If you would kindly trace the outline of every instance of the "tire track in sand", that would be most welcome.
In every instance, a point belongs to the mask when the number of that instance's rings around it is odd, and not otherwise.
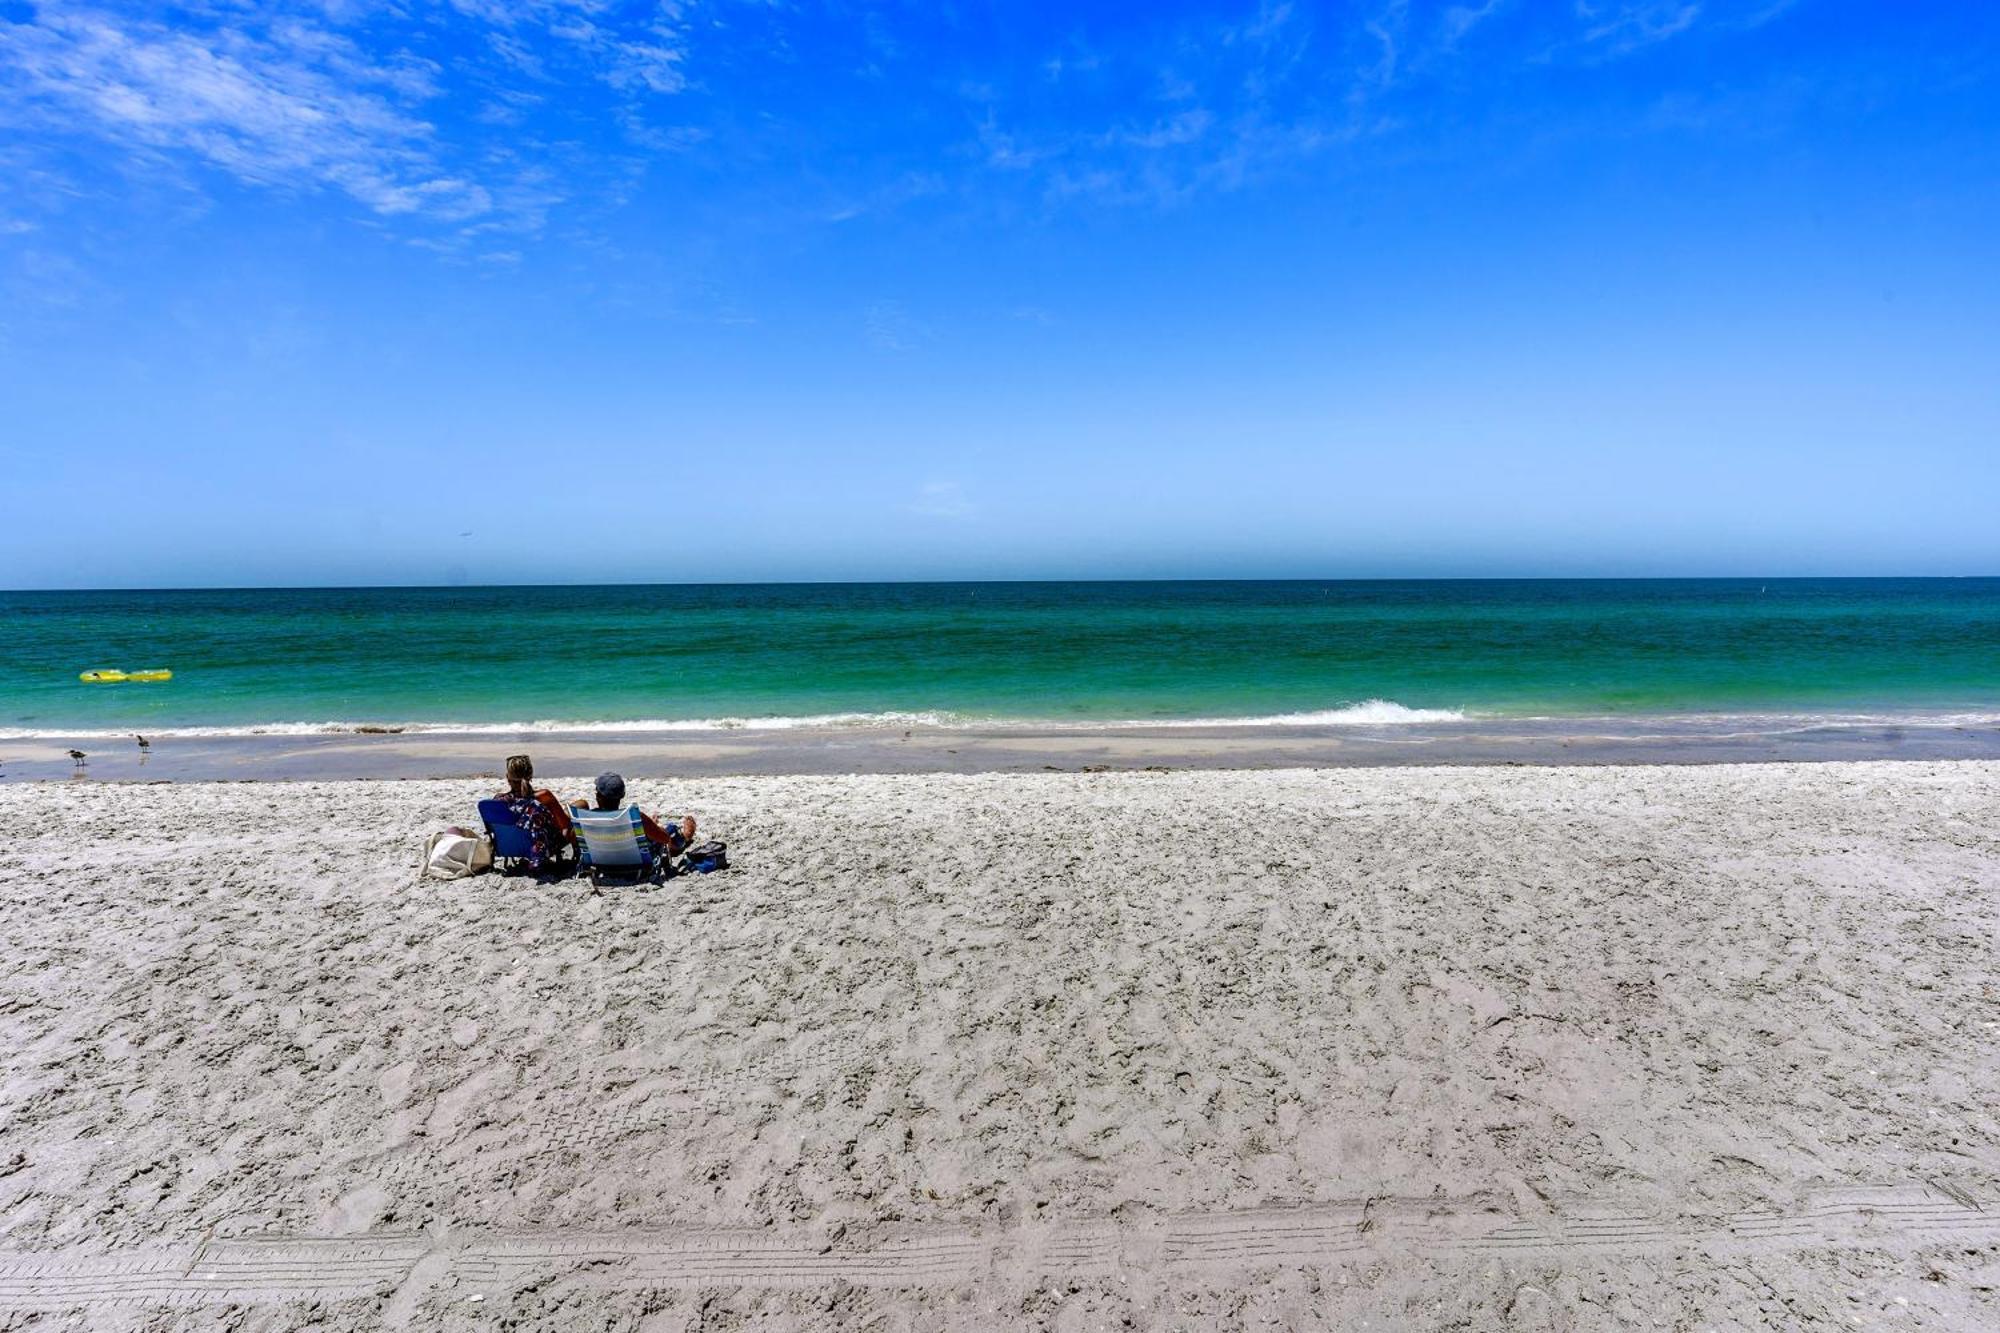
[[[809,1230],[721,1229],[248,1238],[82,1255],[63,1252],[0,1253],[0,1312],[20,1312],[127,1306],[261,1305],[384,1297],[434,1285],[502,1292],[557,1280],[587,1290],[737,1287],[965,1287],[993,1279],[1110,1277],[1130,1270],[1197,1280],[1262,1267],[1331,1266],[1405,1257],[1577,1260],[1663,1251],[1691,1251],[1718,1257],[1791,1250],[2000,1244],[2000,1209],[1946,1183],[1846,1187],[1809,1192],[1792,1208],[1750,1210],[1711,1220],[1679,1218],[1589,1199],[1559,1203],[1545,1216],[1529,1218],[1487,1196],[1449,1200],[1372,1200],[1121,1221],[1082,1219],[1016,1227],[947,1225],[886,1231],[872,1240],[828,1239]]]

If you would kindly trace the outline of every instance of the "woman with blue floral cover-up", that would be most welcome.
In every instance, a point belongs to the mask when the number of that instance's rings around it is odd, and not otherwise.
[[[546,863],[572,851],[575,844],[575,833],[567,811],[559,799],[547,789],[536,789],[533,784],[533,769],[530,757],[524,754],[509,757],[506,761],[507,789],[495,797],[505,802],[518,825],[529,834],[533,850],[527,860],[531,871],[540,872]]]

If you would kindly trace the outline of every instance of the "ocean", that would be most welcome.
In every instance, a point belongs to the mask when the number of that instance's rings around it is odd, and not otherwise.
[[[0,593],[0,734],[332,732],[364,726],[474,730],[827,727],[885,725],[1369,724],[1495,719],[1770,715],[1883,718],[2000,716],[2000,579],[1131,582],[420,588]],[[86,669],[172,670],[168,683],[92,685],[77,680]]]

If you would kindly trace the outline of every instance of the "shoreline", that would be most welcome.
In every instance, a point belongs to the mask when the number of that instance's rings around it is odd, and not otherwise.
[[[527,750],[543,772],[590,771],[613,765],[632,777],[972,773],[1115,770],[1660,765],[1887,760],[2000,760],[2000,718],[1828,720],[1798,715],[1696,717],[1550,718],[1406,723],[1368,726],[1198,725],[851,726],[786,728],[397,730],[206,735],[155,732],[149,751],[140,752],[133,737],[55,733],[0,741],[0,780],[145,782],[461,778],[496,773],[506,753]],[[68,755],[74,747],[88,756],[81,768]]]

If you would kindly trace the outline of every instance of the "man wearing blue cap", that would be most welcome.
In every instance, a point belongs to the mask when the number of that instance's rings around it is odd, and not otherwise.
[[[678,854],[692,844],[696,830],[696,821],[691,815],[680,818],[677,827],[664,826],[640,810],[641,826],[649,841],[669,855]],[[595,809],[602,811],[618,811],[625,807],[626,781],[616,772],[604,772],[595,779]]]

